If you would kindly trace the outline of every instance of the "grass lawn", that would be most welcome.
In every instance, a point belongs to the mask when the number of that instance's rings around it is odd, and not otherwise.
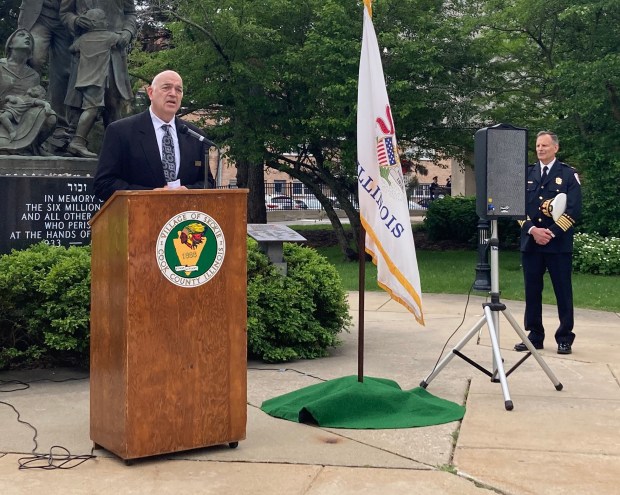
[[[417,250],[417,256],[422,292],[429,293],[467,294],[475,279],[475,270],[477,262],[477,255],[476,251],[431,251]],[[617,312],[620,312],[620,277],[573,273],[573,281],[574,303],[575,307]],[[502,299],[513,300],[524,300],[523,276],[520,266],[520,253],[515,251],[499,251],[499,286]],[[345,262],[339,247],[318,248],[319,252],[335,265],[342,278],[345,289],[349,291],[358,290],[359,268],[357,263]],[[365,290],[370,291],[381,290],[376,283],[376,268],[371,262],[367,262]],[[546,274],[543,303],[556,304],[550,279]],[[474,292],[478,295],[487,295],[481,292]]]

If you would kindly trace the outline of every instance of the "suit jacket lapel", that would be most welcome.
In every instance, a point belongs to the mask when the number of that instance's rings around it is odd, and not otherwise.
[[[182,171],[184,168],[184,159],[188,151],[188,141],[187,143],[188,136],[187,134],[183,134],[179,132],[179,126],[184,123],[177,117],[175,117],[175,124],[177,131],[177,137],[179,145],[180,160],[179,171],[178,175],[181,176]]]
[[[553,166],[548,172],[548,174],[546,180],[544,181],[544,185],[548,184],[552,179],[555,180],[560,174],[561,176],[561,167],[559,166],[559,162],[560,161],[556,160],[553,165]]]
[[[140,119],[138,131],[142,134],[142,138],[140,144],[144,153],[146,162],[148,166],[156,177],[161,177],[165,181],[163,170],[163,166],[155,132],[149,111],[148,110],[142,113],[142,118]]]

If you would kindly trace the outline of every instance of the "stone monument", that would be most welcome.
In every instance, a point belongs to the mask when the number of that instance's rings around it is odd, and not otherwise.
[[[17,30],[5,41],[5,58],[0,58],[0,209],[0,254],[43,241],[56,245],[85,245],[90,243],[89,219],[102,206],[91,190],[98,156],[87,148],[87,137],[97,120],[102,120],[104,127],[121,117],[121,110],[132,97],[127,65],[127,50],[137,31],[134,0],[22,0]],[[93,45],[104,39],[107,46],[103,56],[93,56]]]

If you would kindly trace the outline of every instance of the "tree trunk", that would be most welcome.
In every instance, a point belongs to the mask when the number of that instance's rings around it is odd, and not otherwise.
[[[267,216],[265,202],[265,189],[263,167],[259,165],[254,165],[245,160],[238,160],[236,164],[237,166],[237,181],[238,187],[249,189],[248,199],[247,218],[247,223],[267,223]]]

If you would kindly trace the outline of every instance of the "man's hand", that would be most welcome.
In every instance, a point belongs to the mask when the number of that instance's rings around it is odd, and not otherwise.
[[[534,239],[537,244],[541,245],[545,245],[549,243],[553,238],[553,233],[548,229],[535,227],[531,229],[530,234]]]

